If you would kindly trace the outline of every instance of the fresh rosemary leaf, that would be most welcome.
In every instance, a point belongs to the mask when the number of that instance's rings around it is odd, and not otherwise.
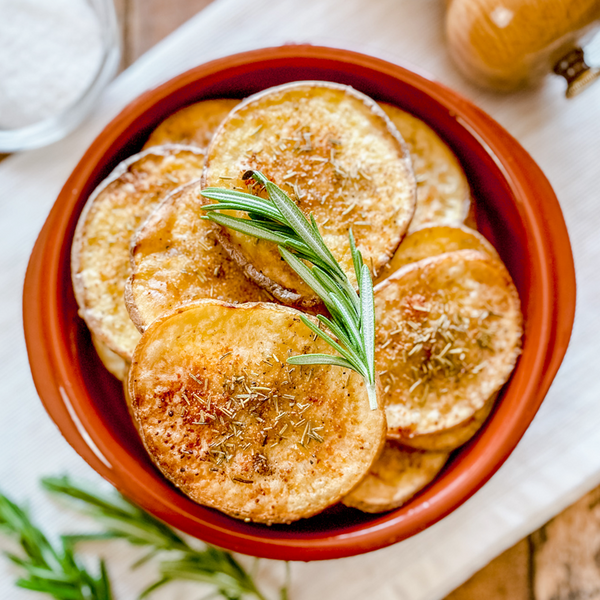
[[[277,209],[271,205],[261,202],[247,200],[231,199],[226,200],[221,200],[221,205],[208,205],[211,206],[216,206],[223,210],[244,210],[243,206],[252,206],[253,211],[257,214],[264,216],[264,217],[277,218]],[[218,193],[211,196],[206,196],[212,199],[219,199]],[[255,197],[247,194],[244,195],[255,200]],[[203,193],[207,192],[205,189]]]
[[[234,229],[243,233],[281,245],[285,245],[288,238],[280,234],[276,233],[264,226],[259,225],[255,222],[245,219],[238,218],[218,213],[210,213],[209,219],[223,226]]]
[[[339,366],[343,368],[348,368],[352,370],[355,370],[350,362],[343,358],[325,354],[306,354],[304,355],[300,355],[293,357],[293,362],[290,364],[299,365],[328,365]]]
[[[285,581],[284,585],[280,588],[280,600],[289,600],[289,589],[291,581],[291,571],[289,562],[286,561],[285,566],[286,564],[286,574]]]
[[[338,339],[338,343],[303,316],[302,321],[317,335],[323,339],[339,353],[341,357],[319,354],[310,355],[306,358],[291,357],[286,360],[291,364],[322,364],[342,366],[357,371],[365,380],[370,408],[377,409],[376,379],[374,358],[375,348],[375,319],[372,278],[357,247],[352,231],[349,232],[350,249],[356,278],[360,293],[360,298],[347,276],[323,240],[313,215],[307,218],[287,194],[258,171],[249,171],[243,174],[243,180],[252,179],[263,186],[267,193],[268,201],[258,196],[216,188],[210,188],[200,193],[207,198],[216,200],[217,204],[202,207],[207,211],[207,218],[225,227],[277,244],[282,257],[323,302],[331,315],[331,320],[321,320]],[[216,211],[230,209],[247,212],[249,220],[231,217]]]
[[[356,324],[353,316],[343,302],[342,298],[337,293],[330,293],[330,297],[338,312],[340,313],[341,317],[340,321],[344,324],[344,328],[350,335],[354,348],[359,355],[363,354],[364,350],[361,343],[361,334]]]
[[[331,295],[340,292],[339,298],[346,306],[350,314],[353,321],[358,324],[359,322],[360,316],[356,311],[355,307],[348,297],[348,295],[343,293],[339,286],[326,271],[315,265],[311,270],[314,276],[328,291],[328,302],[329,300],[328,310],[332,311],[333,310],[329,305],[332,304],[331,299]],[[353,289],[352,293],[356,298],[357,302],[356,305],[359,306],[359,300]]]
[[[362,313],[361,331],[364,341],[364,346],[369,374],[372,381],[374,381],[375,373],[375,315],[373,286],[370,272],[367,266],[363,264],[360,279],[361,303]],[[369,401],[372,409],[377,407],[377,400],[375,391],[371,388],[367,388],[369,395]]]
[[[361,253],[357,250],[355,240],[352,229],[350,229],[349,233],[349,237],[351,253],[353,261],[354,270],[358,278],[362,271],[363,262]],[[360,288],[360,278],[358,282]]]
[[[203,196],[212,199],[220,201],[227,201],[246,200],[259,203],[265,203],[265,200],[257,196],[244,192],[222,188],[216,188],[210,187],[203,190]]]
[[[67,538],[61,538],[60,544],[52,545],[40,529],[34,525],[24,510],[4,496],[0,494],[0,528],[17,539],[24,555],[7,554],[8,558],[26,572],[16,583],[19,587],[49,595],[58,600],[113,600],[107,572],[104,563],[100,561],[98,577],[90,574],[78,560]]]
[[[350,346],[344,347],[339,344],[335,341],[326,333],[319,328],[303,315],[299,315],[304,324],[314,333],[323,339],[336,350],[351,364],[353,369],[364,377],[368,375],[359,357]],[[295,365],[294,360],[299,357],[289,357],[287,362]]]
[[[262,593],[258,590],[251,577],[229,554],[209,546],[206,550],[193,553],[188,553],[179,558],[171,560],[165,560],[160,563],[161,580],[165,582],[176,580],[183,580],[200,582],[214,585],[222,596],[228,599],[239,599],[246,595],[252,595],[261,600],[266,600]],[[157,589],[154,585],[152,589]]]
[[[338,339],[342,343],[347,346],[352,346],[353,342],[348,335],[345,330],[340,327],[330,320],[322,315],[318,315],[317,317],[320,322],[324,324],[327,328],[331,330]]]
[[[300,258],[305,257],[303,256],[310,257],[310,250],[304,242],[289,237],[289,238],[285,243],[285,248],[295,251],[296,255]]]
[[[329,294],[329,290],[320,283],[316,276],[315,268],[311,269],[306,265],[292,253],[282,246],[279,251],[284,259],[313,291],[317,294],[326,305],[330,304]]]

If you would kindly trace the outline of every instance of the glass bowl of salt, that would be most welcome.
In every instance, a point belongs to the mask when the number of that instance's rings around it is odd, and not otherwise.
[[[92,108],[102,90],[116,73],[120,59],[120,38],[113,0],[0,0],[0,152],[13,152],[47,145],[63,137],[80,124]]]

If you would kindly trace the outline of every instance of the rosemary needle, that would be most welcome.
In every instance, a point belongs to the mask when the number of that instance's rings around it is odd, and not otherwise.
[[[68,538],[61,538],[60,543],[52,545],[42,531],[34,525],[25,511],[5,496],[0,495],[0,529],[17,538],[22,550],[21,556],[6,553],[10,560],[26,572],[16,583],[18,587],[46,594],[58,600],[112,600],[113,598],[106,569],[103,561],[100,562],[98,576],[91,575],[78,559],[73,550],[71,542]]]
[[[324,242],[312,213],[308,219],[291,199],[277,186],[258,171],[248,171],[243,176],[244,180],[252,179],[266,188],[268,199],[243,192],[219,188],[205,188],[201,195],[218,203],[201,207],[208,212],[207,218],[220,225],[257,238],[277,244],[282,257],[288,264],[321,299],[329,311],[331,319],[318,314],[318,319],[337,337],[337,341],[303,315],[299,316],[304,324],[336,350],[340,356],[324,354],[312,354],[289,357],[287,363],[299,365],[332,365],[355,370],[365,379],[370,408],[377,409],[377,400],[375,378],[375,316],[372,277],[356,246],[352,231],[349,232],[350,246],[360,297],[356,292],[345,273]],[[223,214],[219,210],[230,210],[247,212],[249,219],[235,217]]]

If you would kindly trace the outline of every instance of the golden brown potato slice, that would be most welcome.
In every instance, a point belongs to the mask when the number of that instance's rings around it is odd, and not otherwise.
[[[381,455],[373,465],[364,479],[358,486],[342,499],[344,505],[356,508],[364,512],[377,513],[400,507],[432,481],[440,471],[448,459],[448,452],[427,452],[403,447],[392,441],[387,441]]]
[[[232,516],[264,523],[286,523],[316,514],[348,493],[368,471],[383,445],[385,437],[385,414],[382,408],[370,411],[364,381],[356,373],[329,366],[292,367],[286,363],[287,356],[330,350],[320,339],[315,341],[296,310],[271,303],[229,305],[213,300],[200,300],[158,318],[147,329],[137,346],[129,376],[129,393],[134,416],[146,449],[163,474],[193,500],[218,509]]]
[[[207,162],[203,185],[246,190],[246,183],[240,178],[249,169],[259,170],[288,193],[306,215],[313,212],[325,242],[353,281],[354,277],[347,233],[351,226],[366,263],[376,271],[389,261],[407,228],[414,210],[416,185],[407,148],[383,111],[371,99],[349,87],[331,83],[311,81],[293,83],[269,89],[246,99],[231,112],[217,132],[207,152]],[[222,241],[250,277],[284,303],[308,307],[318,303],[316,296],[282,260],[275,245],[229,230],[223,230]]]
[[[72,250],[72,277],[75,294],[83,318],[95,337],[112,351],[127,361],[131,361],[132,352],[139,338],[139,332],[130,320],[123,297],[125,282],[130,273],[129,246],[133,232],[151,211],[171,190],[200,176],[205,156],[201,150],[189,146],[173,145],[152,148],[129,158],[118,166],[94,191],[83,210],[76,228]]]
[[[143,148],[170,143],[177,143],[195,146],[205,149],[209,144],[217,128],[227,115],[240,101],[236,99],[212,99],[201,101],[181,109],[166,119],[153,131]]]
[[[470,199],[469,184],[460,164],[450,149],[431,128],[418,118],[390,104],[381,103],[382,107],[397,128],[409,147],[417,182],[417,202],[414,217],[410,225],[411,232],[426,224],[445,224],[458,225],[463,223],[469,211]]]
[[[471,419],[506,381],[513,369],[520,351],[522,328],[519,297],[510,276],[501,262],[476,251],[464,250],[423,260],[403,268],[374,288],[377,323],[376,362],[383,385],[389,436],[403,441],[427,434],[444,432]]]
[[[92,335],[92,342],[98,356],[106,369],[120,381],[125,381],[129,367],[129,363],[127,361],[111,350],[102,342]]]
[[[442,451],[449,452],[467,443],[479,430],[484,424],[491,412],[498,394],[494,393],[490,399],[486,401],[482,408],[476,411],[470,419],[460,424],[448,429],[438,432],[402,438],[402,444],[416,449],[432,451]]]
[[[377,282],[382,281],[404,266],[417,261],[444,253],[462,250],[475,250],[488,255],[493,258],[499,259],[497,252],[491,244],[478,232],[465,226],[432,225],[423,227],[408,234],[403,240],[391,261],[384,266],[379,275]]]
[[[193,182],[175,190],[154,210],[134,236],[131,247],[131,274],[125,286],[125,301],[133,322],[141,332],[158,316],[184,303],[203,298],[213,298],[231,303],[258,301],[270,301],[267,293],[244,276],[243,272],[222,248],[215,235],[216,224],[202,218],[206,213],[201,210],[201,206],[209,202],[200,195],[200,182]]]

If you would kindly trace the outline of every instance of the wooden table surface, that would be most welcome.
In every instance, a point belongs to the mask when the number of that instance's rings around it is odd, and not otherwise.
[[[541,528],[506,551],[448,596],[444,600],[600,600],[600,487],[598,487]],[[210,4],[212,0],[114,0],[122,32],[123,46],[122,68],[126,68],[142,54],[188,19]]]

